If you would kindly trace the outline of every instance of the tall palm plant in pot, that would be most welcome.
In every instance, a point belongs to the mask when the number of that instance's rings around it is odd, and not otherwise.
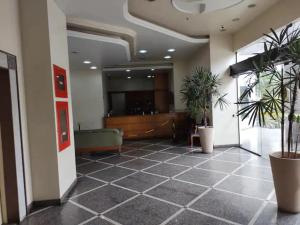
[[[182,97],[183,102],[185,102],[187,110],[191,117],[196,120],[196,118],[199,114],[202,116],[203,126],[198,128],[200,135],[200,139],[203,153],[212,153],[214,140],[213,127],[209,124],[208,120],[210,113],[211,115],[212,101],[213,97],[216,98],[215,106],[219,105],[221,110],[229,104],[225,97],[228,94],[221,95],[218,89],[221,84],[220,80],[217,75],[213,74],[208,70],[203,67],[199,67],[194,70],[193,75],[185,77],[181,91]]]
[[[270,159],[277,200],[279,209],[290,212],[300,212],[300,156],[297,151],[298,145],[298,141],[293,138],[295,115],[297,107],[297,100],[300,96],[298,92],[300,87],[300,28],[295,29],[291,24],[278,33],[271,29],[271,34],[265,36],[264,48],[265,52],[259,56],[259,60],[253,61],[253,70],[249,76],[247,87],[242,94],[237,104],[241,106],[238,114],[243,120],[249,118],[249,124],[264,126],[267,120],[275,120],[280,121],[281,127],[281,151],[270,154]],[[263,80],[267,80],[268,84],[260,98],[253,100],[249,100],[255,89]],[[284,63],[289,69],[282,67],[279,70],[278,65]]]

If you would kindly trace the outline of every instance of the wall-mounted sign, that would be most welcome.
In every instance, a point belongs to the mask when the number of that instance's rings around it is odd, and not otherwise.
[[[60,101],[56,102],[56,106],[57,124],[57,132],[59,147],[59,151],[63,151],[64,150],[68,147],[70,146],[70,136],[69,117],[68,102],[58,102]]]
[[[55,94],[56,97],[64,98],[68,98],[67,83],[67,79],[66,70],[62,68],[57,66],[58,65],[53,65],[54,75]]]

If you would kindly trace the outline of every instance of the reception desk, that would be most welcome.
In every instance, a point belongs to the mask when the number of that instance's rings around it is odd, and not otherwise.
[[[187,128],[187,114],[182,112],[178,113],[167,113],[151,115],[144,115],[124,116],[110,117],[104,118],[104,123],[106,128],[119,128],[123,129],[124,135],[124,139],[135,139],[154,138],[167,137],[171,138],[174,134],[177,136],[181,136],[186,134]]]

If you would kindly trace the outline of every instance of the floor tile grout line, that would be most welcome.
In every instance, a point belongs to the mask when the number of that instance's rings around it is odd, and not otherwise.
[[[160,182],[160,183],[153,186],[143,191],[142,194],[145,194],[150,191],[156,188],[161,185],[162,185],[167,182],[171,180],[169,179],[165,179],[164,181]]]
[[[254,225],[255,221],[256,222],[260,215],[263,211],[267,205],[268,204],[265,200],[260,207],[252,218],[248,224],[249,225]]]
[[[105,183],[102,185],[87,191],[81,193],[77,195],[72,196],[69,198],[68,199],[68,200],[72,200],[81,196],[89,193],[96,190],[108,185],[108,183]]]
[[[54,206],[50,206],[46,207],[31,213],[28,215],[26,216],[29,217],[30,217],[38,214],[43,212],[44,211],[45,211],[51,208],[56,207]]]
[[[169,204],[180,208],[184,208],[185,207],[181,205],[176,203],[165,200],[148,194],[141,194],[141,195],[155,200]]]
[[[102,216],[106,216],[103,214],[105,214],[113,210],[114,209],[115,209],[121,206],[134,199],[142,195],[140,194],[136,194],[135,196],[131,197],[128,199],[110,208],[106,210],[99,214]]]
[[[98,218],[99,217],[95,216],[90,218],[89,219],[82,222],[77,225],[83,225],[88,223]]]
[[[182,208],[175,213],[160,224],[161,225],[166,225],[167,224],[182,213],[183,212],[186,210],[183,208]]]
[[[110,166],[97,170],[94,171],[89,173],[83,174],[81,175],[87,176],[97,172],[99,172],[106,169],[114,167],[115,166],[111,165]]]
[[[208,188],[206,189],[208,190],[206,190],[190,202],[186,205],[186,208],[188,208],[200,199],[205,195],[213,189],[210,187]]]
[[[114,225],[123,225],[119,223],[118,222],[111,219],[107,217],[102,215],[102,216],[99,217],[102,218],[102,219],[107,221],[113,224]]]
[[[80,204],[73,201],[74,200],[71,200],[67,201],[74,205],[86,211],[87,211],[96,216],[100,214],[99,213],[84,206]]]
[[[190,208],[187,209],[193,212],[201,214],[215,219],[228,223],[235,225],[242,225],[242,224],[234,222],[235,221],[228,220],[224,218],[212,215],[212,214],[207,213],[197,210]]]
[[[141,194],[141,192],[128,188],[122,186],[114,183],[112,183],[109,185],[116,187],[129,191],[133,192],[137,194]]]

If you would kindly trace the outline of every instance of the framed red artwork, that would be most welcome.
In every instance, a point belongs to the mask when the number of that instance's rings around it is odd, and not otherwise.
[[[67,83],[67,79],[66,70],[56,65],[53,65],[54,77],[55,95],[57,97],[64,98],[68,98]]]
[[[58,101],[57,103],[56,101],[56,105],[57,125],[57,134],[59,146],[59,150],[60,152],[64,150],[68,147],[70,146],[70,134],[69,117],[68,102],[62,102]]]

